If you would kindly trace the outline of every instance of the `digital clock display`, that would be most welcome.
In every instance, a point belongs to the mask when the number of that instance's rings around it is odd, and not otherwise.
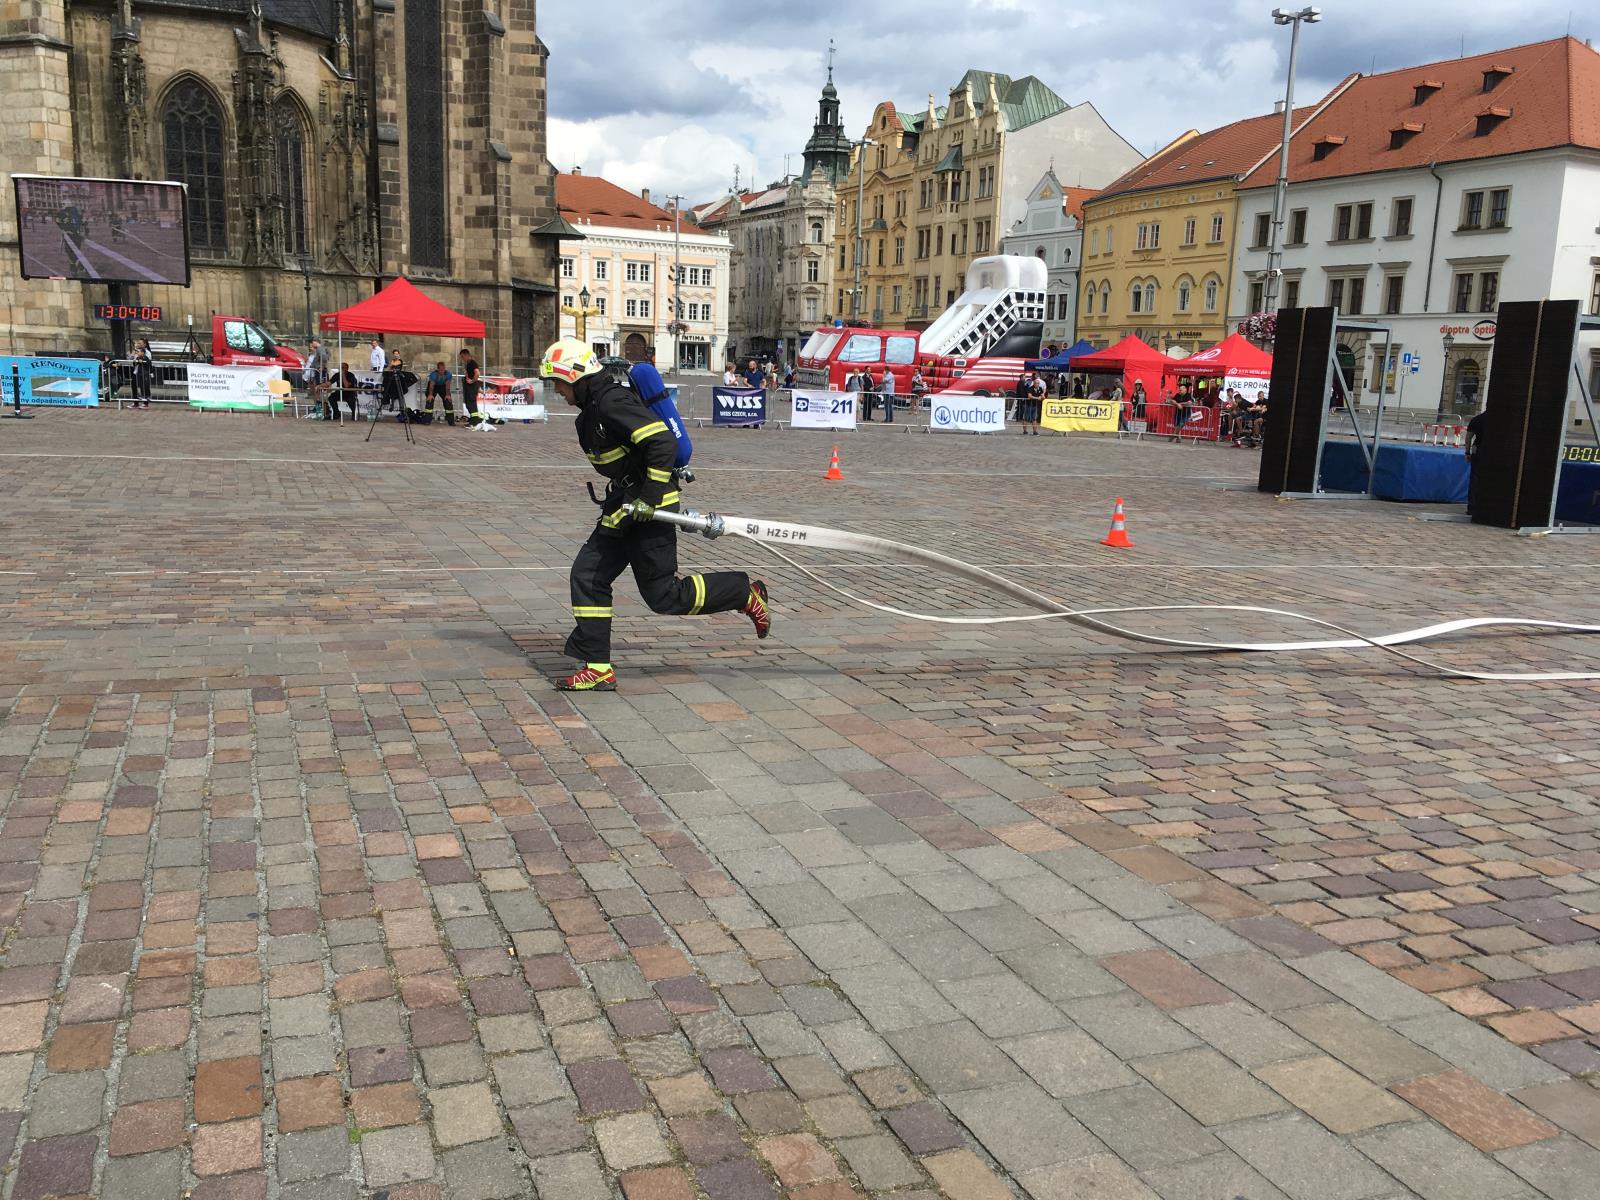
[[[162,308],[158,306],[102,303],[94,306],[94,316],[98,319],[109,321],[126,321],[159,322],[162,317]]]

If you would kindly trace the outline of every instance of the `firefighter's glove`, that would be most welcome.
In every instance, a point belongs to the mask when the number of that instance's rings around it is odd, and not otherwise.
[[[629,514],[633,520],[643,523],[649,522],[653,517],[656,511],[655,506],[649,504],[641,499],[636,499],[630,507]]]

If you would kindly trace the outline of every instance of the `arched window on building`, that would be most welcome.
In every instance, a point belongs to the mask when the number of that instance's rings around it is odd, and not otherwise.
[[[306,187],[308,158],[306,129],[298,105],[287,95],[278,100],[274,113],[276,152],[276,175],[274,191],[284,211],[284,250],[289,256],[304,257],[309,253],[310,241]]]
[[[1145,286],[1145,311],[1148,313],[1154,313],[1156,305],[1156,285],[1148,282]]]
[[[1102,314],[1109,313],[1109,309],[1111,294],[1111,287],[1108,281],[1101,284],[1100,299],[1100,310]]]
[[[1084,296],[1084,306],[1083,310],[1086,316],[1094,314],[1095,297],[1095,286],[1091,283],[1085,287]]]
[[[1204,307],[1206,312],[1212,312],[1216,310],[1219,285],[1219,280],[1214,276],[1210,276],[1204,281]]]
[[[167,178],[187,184],[187,223],[191,251],[221,255],[228,250],[224,164],[224,119],[221,105],[212,91],[195,78],[181,81],[168,96],[161,115]]]
[[[824,227],[822,221],[813,221],[810,226],[810,239],[813,244],[820,244],[823,242],[823,235]]]
[[[1189,312],[1192,298],[1192,281],[1186,276],[1179,280],[1176,290],[1176,311],[1180,313]]]
[[[1135,282],[1132,287],[1130,295],[1130,312],[1136,314],[1144,312],[1144,289],[1139,283]]]

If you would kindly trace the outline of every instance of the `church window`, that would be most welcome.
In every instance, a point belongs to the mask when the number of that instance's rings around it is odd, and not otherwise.
[[[409,196],[409,257],[412,264],[445,269],[449,266],[446,238],[445,182],[449,174],[444,133],[440,0],[406,0],[403,9],[405,28],[405,143]]]
[[[162,120],[167,176],[187,186],[187,216],[189,240],[192,250],[219,254],[227,251],[227,232],[222,109],[214,94],[197,80],[185,80],[174,89],[166,101]]]
[[[285,97],[277,102],[274,115],[276,139],[276,194],[284,212],[284,249],[288,254],[303,257],[309,253],[308,219],[306,185],[306,139],[305,126],[297,106],[291,98]]]

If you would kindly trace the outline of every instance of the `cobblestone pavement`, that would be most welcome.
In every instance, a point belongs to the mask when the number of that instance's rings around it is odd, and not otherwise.
[[[1593,687],[1450,683],[1370,653],[1245,658],[1157,652],[1059,625],[938,627],[847,608],[747,544],[684,542],[686,563],[758,567],[773,585],[779,624],[759,650],[739,617],[658,621],[621,585],[617,694],[567,699],[548,685],[566,629],[565,565],[592,514],[565,424],[482,433],[424,428],[414,449],[396,431],[172,412],[56,413],[0,429],[0,482],[10,501],[0,579],[0,1199],[514,1198],[651,1200],[1120,1198],[1321,1200],[1591,1198],[1600,1173],[1600,829]],[[1375,630],[1486,610],[1588,618],[1600,570],[1584,539],[1533,541],[1418,521],[1396,506],[1286,504],[1218,487],[1254,470],[1248,451],[1021,437],[950,439],[878,429],[844,437],[845,484],[820,484],[828,444],[800,433],[707,431],[698,505],[859,529],[935,546],[1084,604],[1210,600],[1286,605]],[[843,582],[910,608],[997,613],[996,600],[963,582],[811,554]],[[1451,662],[1600,667],[1600,645],[1558,637],[1489,639],[1428,650]],[[1155,627],[1260,634],[1271,627],[1169,612]],[[1121,494],[1138,550],[1117,554],[1096,545]]]

